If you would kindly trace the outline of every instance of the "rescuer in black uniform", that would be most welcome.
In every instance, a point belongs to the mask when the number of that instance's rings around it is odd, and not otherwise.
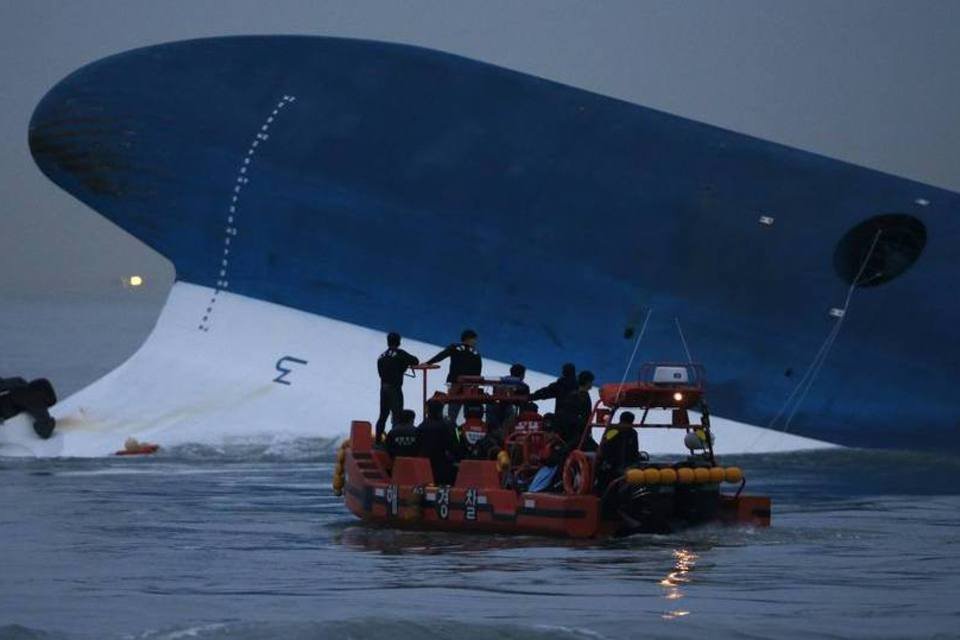
[[[502,385],[494,387],[494,393],[504,393],[508,395],[522,397],[526,400],[530,394],[529,386],[524,381],[526,370],[525,364],[516,363],[511,366],[509,375],[500,377]],[[508,420],[515,418],[519,412],[519,404],[491,403],[486,406],[486,418],[491,431],[498,432]]]
[[[555,410],[559,405],[560,401],[571,392],[576,390],[578,385],[575,365],[571,363],[567,363],[563,365],[561,375],[557,380],[542,388],[537,390],[530,396],[530,400],[534,401],[552,398],[555,399]]]
[[[386,419],[390,414],[392,426],[397,424],[403,409],[404,400],[402,390],[402,385],[405,371],[410,367],[419,364],[419,359],[400,348],[401,336],[395,332],[391,332],[387,337],[388,349],[379,356],[377,363],[377,367],[381,383],[380,398],[380,410],[379,417],[376,423],[376,443],[382,442]]]
[[[441,485],[452,485],[456,477],[457,464],[463,455],[463,448],[458,435],[456,426],[443,418],[443,404],[436,402],[428,402],[427,409],[427,417],[418,428],[420,439],[419,455],[430,459],[435,483]]]
[[[603,490],[613,480],[623,475],[626,469],[640,461],[638,438],[634,425],[635,415],[631,412],[625,411],[621,414],[619,423],[608,426],[604,431],[599,448],[599,456],[600,464],[598,472],[598,486]]]
[[[558,400],[557,405],[556,418],[558,425],[558,430],[569,447],[576,448],[592,412],[592,403],[590,392],[595,378],[593,373],[589,371],[582,371],[577,378],[578,387]],[[583,450],[588,451],[596,450],[597,444],[589,435],[584,443]]]
[[[414,425],[416,415],[414,411],[406,409],[401,412],[399,420],[386,435],[385,446],[388,454],[393,458],[399,456],[414,457],[419,455],[420,443],[420,432]]]
[[[452,344],[426,362],[426,364],[435,364],[445,359],[450,358],[449,372],[446,380],[451,394],[460,392],[457,383],[460,376],[480,376],[482,372],[482,358],[476,347],[478,336],[476,332],[471,329],[467,329],[462,332],[460,342]],[[448,406],[448,419],[455,424],[462,405],[452,402]]]

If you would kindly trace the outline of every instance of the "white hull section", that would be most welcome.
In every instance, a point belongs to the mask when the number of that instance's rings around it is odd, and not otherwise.
[[[219,292],[211,314],[205,313],[213,296],[213,290],[177,281],[150,337],[128,361],[96,382],[58,404],[52,412],[59,422],[53,438],[43,441],[34,436],[29,419],[21,415],[0,425],[0,455],[91,457],[109,455],[122,448],[128,436],[167,447],[190,443],[215,445],[254,441],[283,441],[302,437],[337,438],[346,436],[351,419],[376,420],[380,391],[374,362],[385,347],[384,333],[241,296]],[[834,446],[820,441],[775,432],[714,417],[713,424],[719,454],[792,451]],[[641,434],[641,448],[651,453],[682,453],[682,433],[650,430]],[[420,418],[422,381],[418,378],[405,383],[406,406],[416,410]],[[405,339],[403,347],[425,361],[441,347]],[[485,360],[484,375],[506,375],[510,364]],[[533,389],[550,382],[554,376],[530,371],[527,380]],[[431,373],[431,392],[443,388],[444,368]],[[541,412],[552,409],[552,400],[541,404]],[[207,331],[198,329],[205,314]]]

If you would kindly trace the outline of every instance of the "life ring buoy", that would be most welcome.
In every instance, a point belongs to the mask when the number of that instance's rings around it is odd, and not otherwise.
[[[591,493],[593,488],[593,470],[589,459],[584,452],[575,449],[568,457],[564,465],[563,478],[564,491],[568,495],[587,495]]]

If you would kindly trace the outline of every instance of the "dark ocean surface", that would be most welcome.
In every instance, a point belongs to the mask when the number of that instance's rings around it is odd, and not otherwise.
[[[396,532],[362,526],[330,491],[335,442],[317,440],[221,447],[184,446],[147,459],[0,459],[0,639],[260,639],[380,638],[387,640],[519,638],[525,640],[581,638],[849,638],[960,637],[960,458],[928,454],[850,450],[800,454],[727,457],[722,462],[744,467],[749,491],[773,496],[772,528],[703,528],[672,536],[643,535],[612,541],[573,542],[543,538]],[[5,297],[0,313],[0,375],[48,376],[65,396],[122,362],[145,337],[162,302],[162,290],[137,298],[123,291],[104,301],[80,294],[52,300]]]
[[[771,494],[774,503],[772,528],[704,528],[669,536],[643,535],[612,541],[573,542],[543,538],[399,532],[360,525],[331,492],[332,442],[304,440],[282,445],[246,445],[233,448],[181,447],[150,459],[0,460],[0,639],[23,638],[211,638],[514,638],[959,637],[960,629],[960,459],[927,454],[857,451],[727,457],[724,462],[743,465],[751,492]]]

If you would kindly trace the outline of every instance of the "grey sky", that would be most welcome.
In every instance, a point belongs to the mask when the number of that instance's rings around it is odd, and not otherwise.
[[[34,106],[53,84],[83,64],[114,53],[149,44],[201,36],[249,33],[296,33],[358,37],[405,42],[461,54],[960,191],[960,90],[956,84],[960,49],[960,2],[784,2],[492,1],[412,0],[404,2],[240,1],[72,1],[0,0],[0,257],[3,269],[0,293],[39,291],[121,292],[120,279],[124,274],[145,273],[150,287],[137,295],[162,297],[172,272],[163,260],[50,184],[32,163],[26,143],[27,124]]]

